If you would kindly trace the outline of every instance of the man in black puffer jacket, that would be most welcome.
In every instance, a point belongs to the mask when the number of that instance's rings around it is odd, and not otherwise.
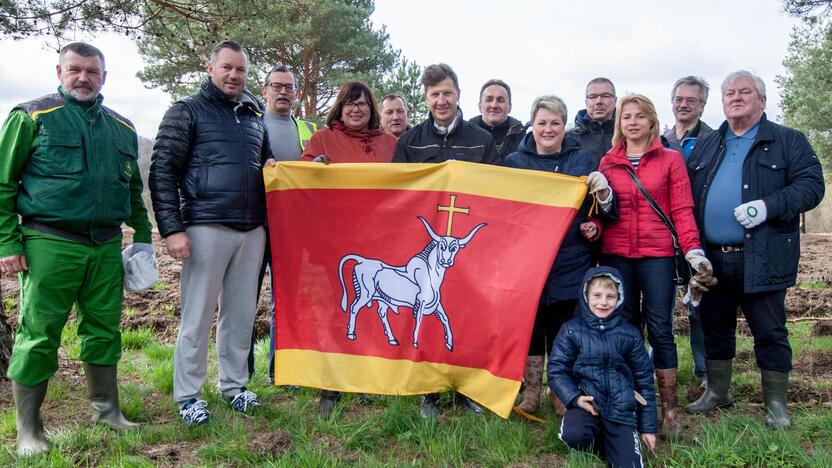
[[[262,167],[272,157],[261,105],[245,88],[248,63],[246,51],[237,43],[225,40],[214,48],[207,68],[209,77],[203,82],[198,93],[175,103],[164,116],[154,145],[149,182],[158,228],[172,257],[183,262],[181,273],[182,311],[174,358],[174,396],[183,422],[190,427],[205,424],[210,416],[201,394],[207,371],[207,351],[210,327],[220,298],[217,326],[218,388],[236,411],[247,413],[259,406],[255,394],[244,388],[249,375],[246,364],[256,307],[257,281],[265,244],[265,195]]]

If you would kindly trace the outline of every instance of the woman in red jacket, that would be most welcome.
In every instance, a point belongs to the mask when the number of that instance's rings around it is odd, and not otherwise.
[[[303,151],[301,159],[307,161],[315,161],[327,163],[370,162],[391,162],[397,139],[393,136],[385,133],[380,126],[380,114],[373,94],[367,85],[359,81],[348,81],[342,86],[334,104],[327,117],[327,128],[315,132]],[[326,390],[322,390],[318,411],[321,416],[329,417],[340,397],[340,392]]]
[[[675,226],[681,247],[693,269],[697,271],[705,265],[710,265],[701,247],[693,213],[693,203],[689,181],[684,161],[679,153],[662,146],[659,137],[659,124],[655,108],[649,99],[641,95],[628,95],[620,100],[617,107],[612,149],[601,160],[600,171],[606,176],[613,191],[618,198],[619,219],[606,224],[601,241],[601,263],[617,268],[621,272],[625,290],[622,317],[640,328],[646,322],[649,342],[652,348],[662,407],[662,433],[678,432],[676,387],[677,375],[677,355],[673,334],[673,310],[676,287],[673,281],[675,266],[674,249],[670,232],[639,189],[627,169],[631,169],[654,200]]]
[[[359,81],[348,81],[343,85],[327,118],[327,128],[315,132],[302,153],[301,160],[311,161],[323,155],[318,161],[339,163],[348,162],[390,162],[396,145],[396,138],[384,132],[380,126],[380,116],[376,102],[372,92],[367,85]]]

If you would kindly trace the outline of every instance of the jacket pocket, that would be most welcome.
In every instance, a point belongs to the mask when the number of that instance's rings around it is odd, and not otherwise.
[[[481,162],[485,151],[485,145],[477,145],[473,146],[450,146],[450,154],[448,159],[454,159],[464,161],[477,162]]]
[[[76,134],[60,134],[53,133],[43,136],[40,142],[39,149],[33,157],[34,161],[45,174],[71,174],[79,172],[83,169],[84,163],[84,153],[80,136]]]
[[[761,195],[758,198],[768,193],[779,189],[785,186],[786,179],[786,164],[784,159],[773,154],[764,151],[764,154],[757,160],[759,168],[758,192],[757,193]],[[763,148],[767,149],[768,145]]]
[[[767,240],[768,277],[766,283],[771,283],[794,282],[797,271],[799,259],[799,232],[793,232],[791,233],[770,233]]]
[[[441,162],[444,160],[441,156],[442,148],[438,145],[433,145],[419,146],[409,145],[409,148],[413,157],[413,162]]]

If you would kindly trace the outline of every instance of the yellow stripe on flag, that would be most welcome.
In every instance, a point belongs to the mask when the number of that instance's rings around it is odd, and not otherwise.
[[[302,189],[368,189],[446,191],[544,205],[578,209],[586,192],[585,177],[574,177],[542,171],[517,169],[452,160],[437,164],[391,163],[376,163],[372,164],[348,163],[325,165],[320,163],[302,162],[281,162],[264,170],[264,177],[267,191]]]
[[[521,382],[496,376],[485,370],[439,363],[389,359],[371,356],[363,356],[298,349],[282,349],[275,352],[276,385],[300,385],[344,392],[390,394],[393,388],[397,390],[397,395],[412,395],[448,391],[448,382],[458,382],[456,390],[504,418],[509,418]],[[326,383],[321,380],[321,375],[326,376]]]

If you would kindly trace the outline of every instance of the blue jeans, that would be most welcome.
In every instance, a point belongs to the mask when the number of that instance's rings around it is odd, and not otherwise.
[[[673,333],[673,311],[676,287],[672,279],[675,270],[674,259],[670,257],[629,258],[606,255],[601,258],[601,264],[617,268],[621,274],[624,285],[624,300],[621,306],[622,318],[642,330],[646,323],[648,341],[653,351],[653,361],[656,369],[669,369],[678,367],[678,358]]]

